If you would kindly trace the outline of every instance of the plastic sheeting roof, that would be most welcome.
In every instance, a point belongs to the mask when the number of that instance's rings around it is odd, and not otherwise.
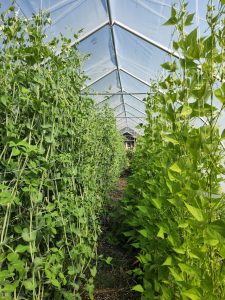
[[[73,39],[73,34],[83,29],[79,39],[79,49],[82,53],[91,55],[84,65],[84,70],[89,78],[84,91],[88,90],[100,105],[108,104],[115,112],[119,129],[123,132],[128,132],[134,135],[139,131],[135,127],[141,123],[145,123],[145,110],[144,99],[149,91],[150,79],[159,76],[160,66],[164,61],[168,60],[168,56],[171,52],[171,42],[174,37],[173,28],[161,25],[170,17],[171,6],[180,0],[16,0],[19,11],[27,18],[41,10],[50,12],[53,21],[52,26],[46,29],[48,36],[57,36],[60,32]],[[206,12],[208,0],[190,0],[188,8],[190,12],[196,12],[195,22],[194,26],[199,25],[200,31],[205,32],[207,24],[204,19]],[[3,10],[8,7],[11,1],[7,0],[1,0]]]

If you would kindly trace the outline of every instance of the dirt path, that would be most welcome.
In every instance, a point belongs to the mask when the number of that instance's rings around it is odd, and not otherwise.
[[[119,244],[115,238],[112,227],[119,226],[120,220],[115,220],[116,212],[118,208],[117,202],[122,198],[127,184],[127,178],[123,177],[119,180],[116,190],[111,193],[111,202],[106,209],[109,213],[105,215],[102,234],[99,239],[100,241],[98,250],[99,254],[103,256],[99,263],[97,275],[95,282],[95,300],[139,300],[139,295],[138,295],[130,290],[136,283],[127,273],[132,267],[134,257],[128,253],[128,248],[125,247]]]

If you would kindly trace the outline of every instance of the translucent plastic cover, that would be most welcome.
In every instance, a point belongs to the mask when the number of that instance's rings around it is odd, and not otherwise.
[[[49,37],[57,36],[61,33],[71,38],[71,43],[75,42],[73,34],[83,30],[79,34],[79,50],[84,54],[91,54],[83,66],[85,72],[89,78],[82,92],[90,93],[97,103],[101,106],[108,105],[114,110],[118,125],[121,131],[128,130],[135,132],[141,132],[137,125],[145,122],[145,107],[144,100],[150,91],[149,84],[152,78],[157,79],[161,71],[160,65],[172,54],[171,43],[176,37],[172,26],[162,26],[170,16],[172,4],[178,9],[180,0],[56,0],[17,0],[16,5],[20,14],[28,18],[41,10],[51,13],[52,25],[44,29]],[[201,35],[207,31],[207,25],[205,18],[208,0],[190,0],[188,4],[188,11],[196,13],[193,25],[188,28],[189,31],[198,25]],[[9,6],[10,0],[1,1],[3,10]],[[224,115],[219,121],[224,124]],[[220,0],[214,0],[215,6]]]

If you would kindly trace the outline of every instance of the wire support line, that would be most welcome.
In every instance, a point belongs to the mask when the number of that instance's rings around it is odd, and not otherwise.
[[[137,119],[135,118],[142,119],[146,119],[146,115],[145,117],[141,116],[137,116],[131,117],[128,116],[124,117],[120,116],[122,117],[117,116],[119,117],[116,116],[115,118],[119,118],[130,119],[134,119],[132,118]]]
[[[88,95],[93,96],[107,96],[122,95],[144,95],[153,94],[155,93],[143,92],[117,92],[113,93],[107,92],[103,92],[97,93],[99,92],[92,93],[92,92],[90,93],[82,93],[79,95],[86,96]]]

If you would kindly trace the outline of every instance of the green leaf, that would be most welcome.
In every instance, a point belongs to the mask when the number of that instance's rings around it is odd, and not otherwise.
[[[182,272],[184,272],[190,275],[198,276],[196,275],[198,275],[193,266],[190,266],[184,263],[178,263],[178,265]]]
[[[171,17],[162,25],[166,25],[166,26],[170,25],[174,25],[178,23],[178,20],[176,16],[176,8],[175,10],[174,6],[172,6],[171,11]]]
[[[194,46],[196,45],[198,38],[198,29],[196,28],[188,34],[186,38],[186,43],[187,47]]]
[[[191,13],[193,14],[189,14],[186,18],[185,22],[184,23],[185,26],[190,26],[192,23],[193,19],[195,15],[195,13]]]
[[[28,228],[24,228],[22,233],[22,237],[24,241],[29,242],[35,241],[36,237],[36,231],[32,231],[30,232]]]
[[[14,157],[20,155],[21,151],[17,148],[13,147],[15,148],[12,148],[12,154],[11,152],[12,157]]]
[[[41,202],[43,198],[43,194],[41,192],[37,191],[33,192],[31,192],[30,195],[31,202],[32,201],[34,202],[37,203]]]
[[[151,201],[154,206],[158,209],[161,210],[162,204],[161,200],[157,198],[152,198]]]
[[[30,90],[23,87],[21,89],[21,93],[25,94],[29,94],[30,92]]]
[[[157,234],[157,237],[159,237],[163,239],[165,238],[164,235],[164,233],[166,233],[165,229],[161,226],[159,224],[158,228],[159,226],[159,230]]]
[[[143,214],[148,215],[149,213],[149,212],[146,206],[137,206],[137,207]]]
[[[53,285],[56,287],[61,288],[61,287],[60,283],[57,279],[54,278],[50,279],[50,281],[52,284]]]
[[[179,223],[178,228],[186,228],[190,225],[189,224],[185,222],[180,224]]]
[[[34,280],[31,278],[29,279],[28,279],[23,282],[25,289],[31,291],[35,290],[36,286],[36,283],[32,281]]]
[[[225,94],[222,89],[218,88],[220,89],[216,89],[214,92],[215,95],[222,104],[225,104]]]
[[[8,270],[3,270],[1,271],[0,272],[0,282],[5,280],[6,279],[14,276],[16,274]]]
[[[165,141],[170,142],[175,145],[179,144],[179,143],[176,139],[175,140],[173,136],[166,135],[162,135],[162,139]]]
[[[178,22],[177,18],[173,17],[175,18],[171,18],[169,19],[164,23],[163,24],[163,25],[168,26],[172,25],[176,25]]]
[[[225,139],[225,128],[222,132],[221,137],[221,139]]]
[[[180,274],[177,272],[178,271],[173,268],[169,268],[170,270],[170,272],[173,276],[175,280],[179,282],[179,281],[183,281],[182,274]]]
[[[8,191],[4,191],[0,192],[0,206],[6,206],[4,205],[12,204],[14,200],[14,198],[10,192]]]
[[[168,256],[165,261],[162,265],[165,266],[171,266],[173,262],[172,259],[172,257],[170,256]]]
[[[180,168],[177,163],[175,163],[171,166],[170,167],[169,169],[175,172],[180,174],[182,172]]]
[[[188,210],[191,214],[197,221],[202,222],[204,221],[203,213],[202,213],[201,209],[197,208],[186,203],[185,204]]]
[[[111,265],[111,263],[113,259],[112,257],[107,257],[105,260],[105,262],[109,265]]]
[[[167,62],[163,64],[161,64],[162,68],[163,68],[171,72],[175,72],[177,68],[176,62],[171,63]]]
[[[15,252],[19,253],[23,253],[29,249],[29,247],[28,246],[19,244],[16,248],[15,251]]]
[[[15,281],[13,283],[7,284],[6,284],[3,289],[1,289],[2,292],[9,293],[13,293],[19,285],[19,280]],[[4,298],[5,300],[5,297]]]
[[[174,251],[179,254],[185,254],[185,249],[184,249],[180,247],[181,248],[173,248]]]
[[[192,112],[192,108],[190,106],[186,105],[185,104],[182,108],[180,115],[184,117],[190,116]]]
[[[18,260],[19,259],[19,255],[17,253],[13,252],[11,254],[10,252],[7,256],[8,261],[12,262]]]
[[[7,96],[4,95],[0,97],[0,103],[2,103],[6,108],[7,106],[8,100],[9,100]]]
[[[137,284],[139,285],[135,285],[132,289],[134,291],[136,291],[142,293],[144,292],[144,290],[142,286],[143,285]]]
[[[142,229],[137,231],[139,232],[139,233],[146,238],[148,237],[148,233],[146,229]]]
[[[201,295],[197,289],[193,288],[182,292],[182,294],[192,300],[200,300],[202,299]]]

